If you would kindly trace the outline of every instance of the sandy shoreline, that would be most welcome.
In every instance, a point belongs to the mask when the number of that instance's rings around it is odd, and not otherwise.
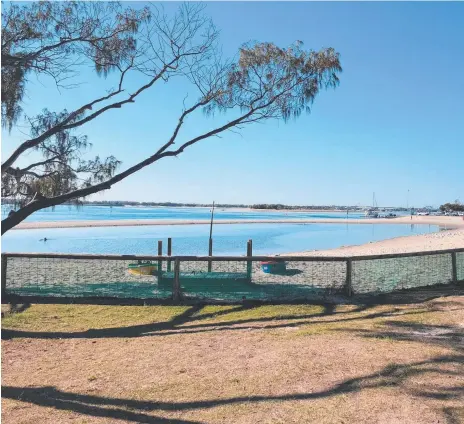
[[[464,248],[464,228],[442,231],[435,233],[399,237],[360,245],[346,246],[338,248],[325,250],[316,250],[292,253],[288,253],[288,255],[297,256],[356,256],[390,254],[399,253],[411,253],[423,251],[434,251],[451,249]]]
[[[460,217],[432,216],[414,216],[412,220],[409,216],[389,219],[384,218],[374,219],[315,218],[311,219],[281,219],[277,220],[269,219],[246,219],[224,220],[216,220],[214,225],[229,224],[281,224],[285,223],[290,224],[314,224],[318,223],[343,224],[422,224],[437,225],[448,228],[464,228],[464,220]],[[107,227],[136,226],[175,225],[204,225],[209,224],[209,220],[163,220],[157,219],[137,220],[129,219],[127,220],[98,220],[76,221],[55,221],[33,222],[24,222],[15,227],[14,230],[37,229],[71,228]]]

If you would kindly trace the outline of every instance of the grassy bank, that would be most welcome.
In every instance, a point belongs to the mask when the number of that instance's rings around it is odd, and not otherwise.
[[[316,305],[246,306],[157,306],[33,305],[16,314],[4,308],[2,361],[3,373],[3,419],[8,423],[73,421],[83,423],[119,422],[230,423],[299,423],[303,422],[336,423],[406,422],[411,423],[457,423],[463,419],[464,351],[462,328],[464,321],[464,300],[462,295],[406,304],[320,306]]]

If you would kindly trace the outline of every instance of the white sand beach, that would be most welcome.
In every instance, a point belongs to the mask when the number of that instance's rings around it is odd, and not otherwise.
[[[229,224],[249,224],[294,223],[303,224],[320,223],[343,224],[425,224],[438,225],[447,228],[464,228],[464,219],[460,217],[434,216],[415,216],[411,219],[408,215],[407,217],[394,218],[360,219],[321,218],[305,219],[255,219],[216,220],[214,225]],[[16,230],[35,229],[100,227],[141,226],[170,225],[201,225],[209,224],[210,220],[170,220],[154,219],[138,220],[129,219],[125,220],[102,220],[72,221],[53,221],[31,222],[22,222],[14,228]]]
[[[464,248],[464,227],[458,229],[441,231],[434,233],[401,237],[360,245],[342,247],[334,249],[317,251],[309,251],[293,253],[289,253],[289,255],[304,256],[355,256],[388,254],[401,253],[408,253],[424,251],[434,251],[460,248]]]

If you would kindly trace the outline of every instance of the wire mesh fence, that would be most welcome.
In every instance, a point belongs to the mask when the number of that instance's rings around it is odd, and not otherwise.
[[[179,270],[179,281],[181,293],[184,297],[205,300],[223,300],[230,301],[253,300],[285,301],[313,299],[343,292],[346,278],[346,261],[341,259],[337,261],[325,261],[322,257],[315,261],[309,261],[303,258],[299,260],[287,260],[281,259],[276,262],[276,258],[255,258],[249,260],[242,258],[237,260],[217,259],[203,259],[195,261],[180,261]],[[285,264],[283,268],[266,272],[263,264],[267,262]],[[162,279],[164,282],[166,274],[164,274]],[[174,278],[169,274],[169,278]]]
[[[248,300],[282,302],[302,300],[323,300],[331,297],[381,293],[464,281],[464,248],[451,251],[359,257],[179,257],[156,256],[150,257],[98,255],[20,254],[2,254],[2,294],[39,298],[92,298],[137,299],[189,299],[195,301],[218,301],[237,302]]]
[[[464,251],[460,251],[456,252],[456,276],[457,281],[464,281]]]
[[[53,257],[7,257],[6,274],[6,293],[27,296],[74,297],[104,297],[127,298],[170,298],[172,293],[170,288],[162,289],[157,286],[157,274],[153,272],[145,274],[143,268],[139,266],[138,271],[130,267],[135,261],[122,259],[80,258],[77,254],[75,258]]]
[[[407,289],[423,287],[442,284],[447,284],[453,281],[452,268],[452,258],[451,254],[437,254],[433,255],[399,257],[375,259],[367,260],[354,260],[352,271],[352,285],[354,294],[378,292],[390,292]]]

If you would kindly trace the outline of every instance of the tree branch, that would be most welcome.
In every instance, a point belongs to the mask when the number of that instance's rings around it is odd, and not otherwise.
[[[47,159],[46,160],[34,163],[24,168],[20,169],[18,169],[20,173],[28,171],[33,168],[51,163],[59,159],[59,157],[58,155],[51,158]]]
[[[49,198],[42,198],[34,201],[2,220],[2,234],[22,221],[28,216],[36,211],[44,208],[61,204],[71,199],[89,196],[98,192],[109,189],[116,183],[124,179],[145,167],[155,162],[164,157],[169,157],[176,156],[181,153],[188,147],[196,143],[201,140],[222,132],[236,125],[250,116],[256,110],[251,111],[232,121],[216,129],[195,138],[183,144],[180,148],[175,151],[163,151],[175,138],[181,125],[182,116],[169,142],[160,148],[158,152],[153,155],[104,182],[67,193],[62,195]],[[181,114],[184,116],[199,107],[202,102],[200,102]]]
[[[22,153],[38,145],[45,140],[61,131],[71,129],[82,125],[94,119],[105,112],[111,109],[120,108],[125,104],[129,103],[133,103],[135,98],[140,94],[149,88],[158,81],[171,65],[180,58],[175,58],[168,64],[166,64],[156,76],[152,78],[150,82],[141,87],[133,94],[126,99],[118,102],[113,103],[102,108],[90,115],[76,122],[67,124],[79,114],[90,108],[97,103],[108,99],[121,92],[120,90],[95,100],[81,107],[68,115],[68,117],[62,122],[37,137],[24,142],[11,154],[9,158],[5,160],[1,167],[2,175],[13,164]]]

